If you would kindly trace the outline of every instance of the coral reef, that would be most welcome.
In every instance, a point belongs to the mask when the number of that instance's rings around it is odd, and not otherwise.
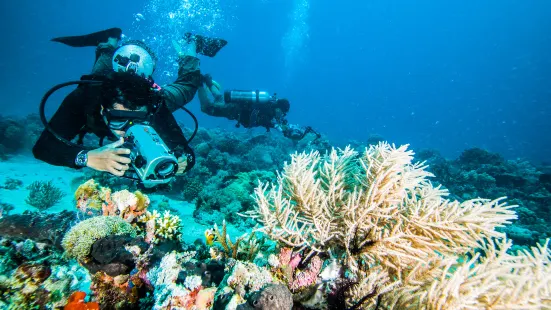
[[[10,156],[27,151],[35,142],[42,131],[43,127],[37,114],[31,114],[24,117],[18,117],[0,116],[0,160],[8,159]]]
[[[29,194],[25,201],[28,204],[42,211],[46,210],[50,208],[59,202],[65,195],[62,190],[55,186],[52,181],[35,181],[26,188],[29,190]]]
[[[78,265],[72,265],[65,260],[57,248],[43,243],[36,243],[28,239],[20,242],[7,239],[2,239],[0,249],[0,309],[57,309],[64,306],[72,291],[80,289],[82,284],[86,282],[86,273]]]
[[[61,243],[65,232],[69,229],[76,217],[76,212],[64,211],[58,213],[52,214],[25,211],[24,213],[11,215],[0,218],[0,236],[16,240],[21,240],[30,239],[36,242],[49,244],[61,249]]]
[[[11,204],[2,202],[0,202],[0,218],[2,218],[4,216],[9,215],[9,213],[15,209],[15,206]]]
[[[155,302],[153,309],[157,310],[162,309],[210,309],[213,303],[216,287],[204,287],[201,275],[194,272],[194,268],[189,268],[195,253],[191,252],[178,253],[172,252],[164,257],[159,266],[154,268],[148,273],[148,277],[155,288],[154,294]]]
[[[551,171],[543,172],[521,161],[508,161],[479,149],[467,150],[458,160],[448,161],[430,152],[421,153],[432,166],[413,162],[413,151],[381,142],[382,138],[373,135],[368,142],[371,146],[361,153],[349,148],[334,150],[323,140],[293,143],[274,134],[237,133],[200,129],[194,142],[197,156],[196,168],[172,184],[141,192],[131,183],[102,173],[88,172],[73,181],[76,212],[65,211],[53,214],[33,212],[11,215],[6,205],[0,223],[0,308],[17,309],[241,309],[461,309],[465,308],[526,309],[551,308],[551,253],[546,233],[547,199],[551,183]],[[205,231],[206,242],[184,243],[181,238],[189,223],[181,219],[163,196],[195,202],[194,220],[212,227]],[[231,237],[226,226],[230,223],[248,231]],[[16,180],[6,180],[3,190],[16,189],[22,185]],[[296,151],[287,164],[288,154]],[[518,217],[517,225],[508,225]],[[442,183],[450,192],[437,185]]]
[[[295,154],[279,176],[277,185],[261,184],[254,190],[258,207],[248,214],[263,224],[262,230],[281,245],[302,251],[308,256],[322,254],[333,256],[343,268],[346,283],[343,295],[347,306],[352,307],[416,308],[423,306],[428,309],[455,308],[466,304],[479,308],[488,306],[508,308],[549,307],[549,295],[551,254],[546,243],[533,250],[510,255],[505,252],[511,245],[505,235],[495,229],[516,219],[514,211],[501,200],[476,199],[459,202],[445,199],[447,192],[431,184],[427,179],[431,174],[420,164],[411,162],[413,153],[404,146],[397,148],[383,142],[366,150],[362,155],[351,149],[334,150],[322,157],[316,152]],[[529,279],[535,280],[534,285],[525,286]]]
[[[429,165],[428,170],[434,173],[436,177],[434,182],[447,188],[454,199],[465,200],[483,197],[494,199],[501,197],[507,197],[511,204],[515,204],[519,206],[516,210],[519,218],[515,223],[502,229],[510,238],[514,240],[516,245],[532,245],[541,240],[551,237],[551,228],[547,224],[551,219],[551,212],[549,208],[551,201],[551,188],[546,187],[545,180],[547,173],[538,169],[526,161],[518,160],[506,160],[498,154],[492,153],[479,148],[466,149],[456,160],[448,160],[442,157],[438,152],[430,150],[423,150],[419,152],[418,158],[425,161]]]

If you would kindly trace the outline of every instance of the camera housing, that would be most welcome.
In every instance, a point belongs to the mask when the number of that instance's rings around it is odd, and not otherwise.
[[[140,124],[135,124],[128,128],[124,137],[125,141],[123,146],[131,150],[129,156],[134,172],[144,185],[151,187],[160,184],[168,183],[172,180],[178,169],[178,163],[177,159],[171,150],[166,145],[154,128],[148,125]]]

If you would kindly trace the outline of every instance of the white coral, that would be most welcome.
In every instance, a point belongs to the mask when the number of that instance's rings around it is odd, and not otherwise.
[[[180,225],[181,219],[176,215],[172,215],[169,211],[165,211],[162,217],[156,218],[156,228],[155,235],[161,237],[165,239],[173,239],[179,235]]]
[[[278,256],[274,255],[275,254],[270,254],[268,259],[268,263],[271,267],[276,268],[280,265],[279,259]]]
[[[161,310],[168,309],[174,299],[185,298],[191,291],[182,285],[176,283],[178,276],[182,270],[185,270],[183,266],[195,256],[195,252],[190,252],[178,253],[174,251],[163,257],[159,266],[152,268],[147,275],[154,287],[154,293],[155,303],[154,310]],[[192,279],[189,284],[197,284],[197,279]]]
[[[249,289],[249,292],[254,292],[259,290],[263,288],[264,286],[273,282],[272,274],[264,267],[260,267],[252,263],[248,262],[244,262],[238,261],[234,267],[230,276],[228,277],[227,282],[228,286],[234,288],[240,287]]]
[[[117,210],[119,210],[120,214],[123,214],[126,210],[128,208],[137,204],[138,200],[138,199],[135,194],[125,189],[125,190],[118,191],[112,194],[111,198]]]
[[[200,287],[201,287],[202,281],[201,277],[197,275],[190,275],[192,276],[187,276],[184,281],[184,286],[188,289],[192,291]]]

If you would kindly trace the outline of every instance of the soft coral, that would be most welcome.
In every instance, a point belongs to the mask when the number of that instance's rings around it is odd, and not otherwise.
[[[75,291],[70,297],[67,304],[64,308],[64,310],[99,310],[99,304],[95,302],[91,302],[85,303],[84,300],[86,296],[86,293],[79,291]]]

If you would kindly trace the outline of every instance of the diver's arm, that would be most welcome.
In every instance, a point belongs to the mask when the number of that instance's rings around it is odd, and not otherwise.
[[[96,60],[93,67],[91,74],[96,75],[103,75],[113,71],[112,59],[115,51],[118,44],[118,38],[110,37],[107,42],[101,43],[97,46],[96,51]]]
[[[203,86],[202,86],[198,88],[198,96],[200,103],[201,111],[208,114],[208,107],[212,106],[214,102],[209,98],[208,92],[210,92],[211,91],[207,88]]]
[[[85,103],[82,94],[82,90],[78,88],[67,96],[49,122],[50,126],[58,135],[67,140],[71,140],[78,135],[82,127],[86,124]],[[34,146],[32,150],[34,157],[49,164],[59,166],[64,166],[74,168],[78,168],[75,163],[76,155],[85,148],[70,146],[59,140],[51,133],[45,129],[41,134]]]
[[[166,106],[162,106],[155,116],[155,119],[153,124],[155,129],[169,148],[174,152],[176,157],[183,157],[188,159],[186,170],[187,171],[192,168],[195,162],[195,156],[193,150],[189,147],[188,142],[176,120]]]
[[[199,67],[200,63],[199,59],[193,56],[185,55],[178,58],[179,69],[178,72],[178,77],[175,82],[164,86],[162,90],[166,105],[170,112],[174,112],[190,102],[201,85],[201,76]]]

